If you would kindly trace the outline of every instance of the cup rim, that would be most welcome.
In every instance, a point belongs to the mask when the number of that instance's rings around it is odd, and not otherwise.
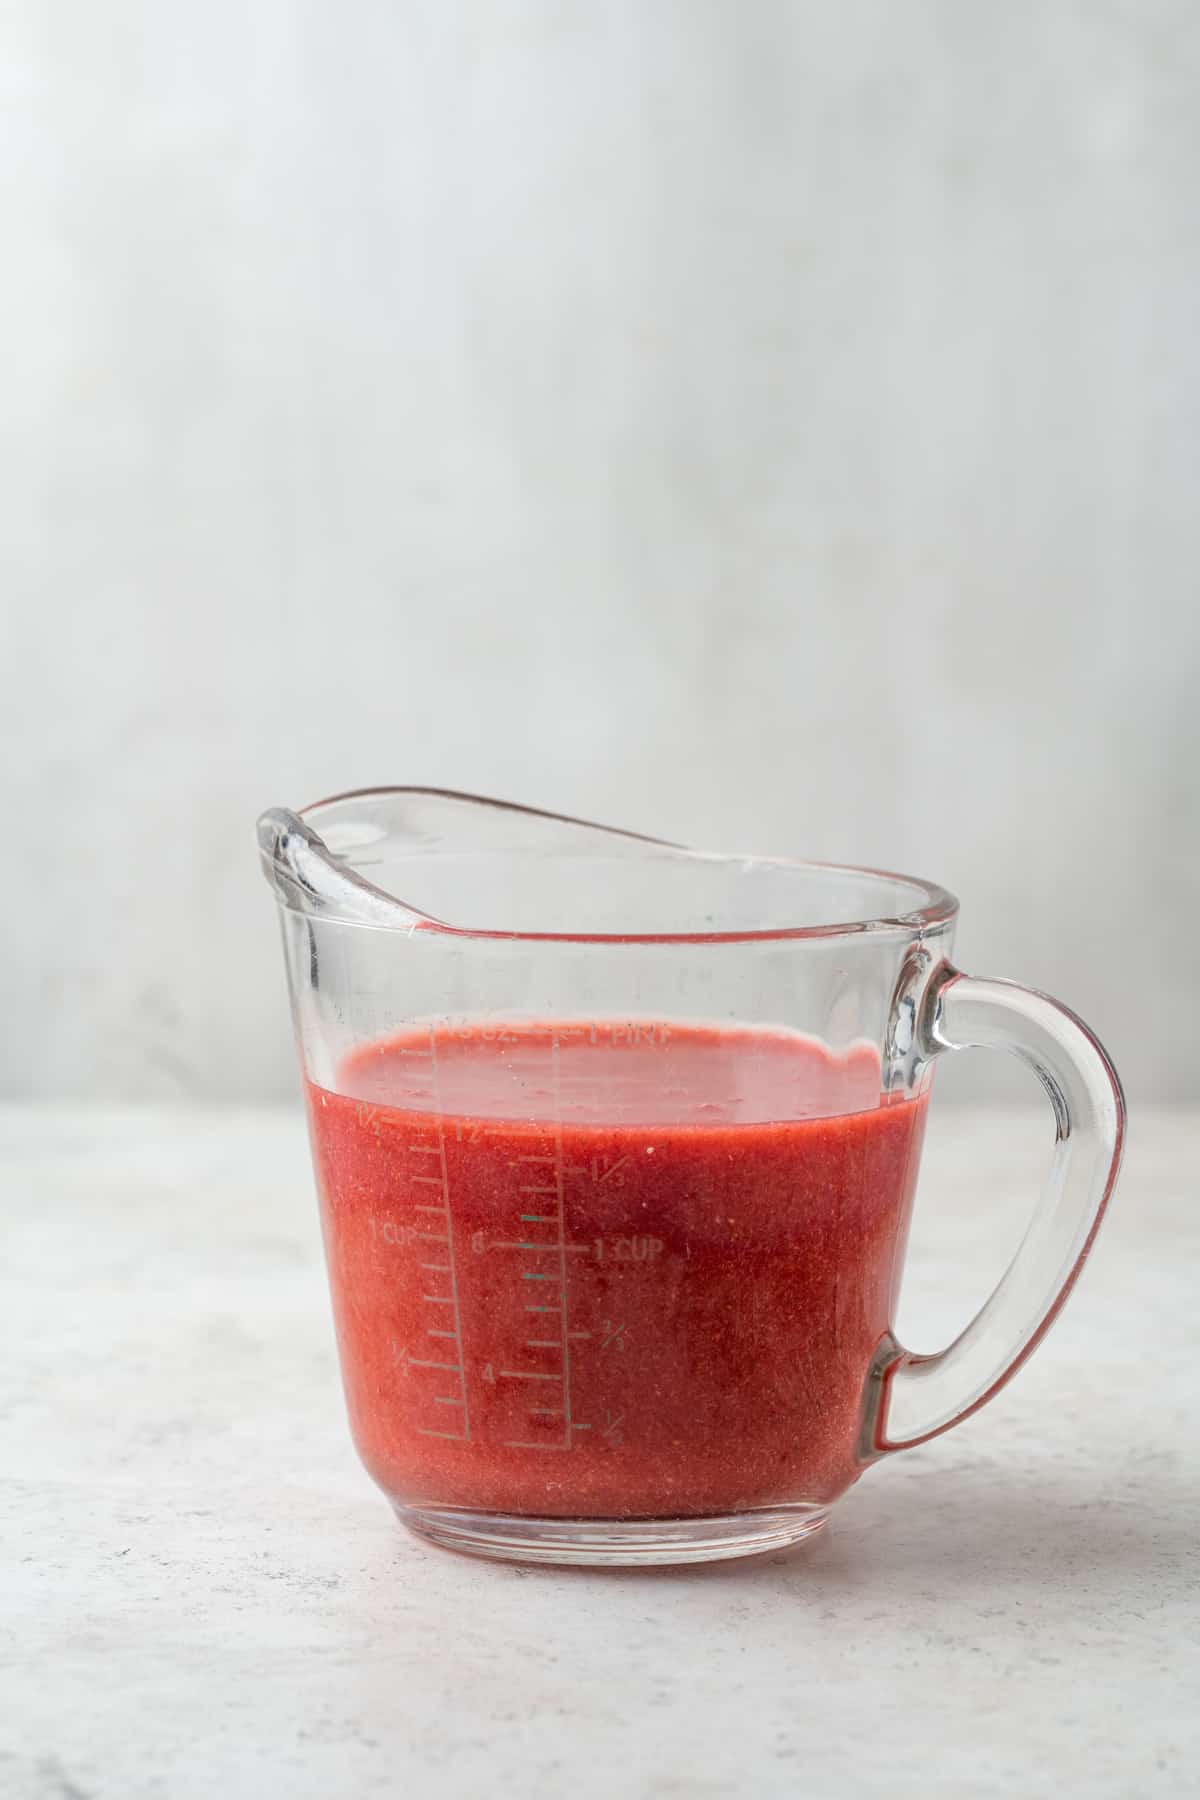
[[[597,945],[605,947],[789,943],[857,935],[901,932],[916,937],[950,924],[959,912],[956,897],[937,883],[878,867],[829,861],[696,851],[660,838],[512,802],[455,790],[418,786],[384,786],[352,789],[309,803],[296,814],[268,813],[260,823],[260,840],[266,855],[265,823],[290,818],[302,831],[310,854],[315,854],[334,877],[345,901],[354,896],[369,901],[369,917],[341,917],[338,903],[313,908],[327,921],[365,929],[392,929],[436,935],[462,941]],[[434,917],[375,884],[325,844],[315,817],[325,808],[347,801],[381,799],[388,796],[481,807],[551,826],[558,825],[646,845],[700,863],[738,863],[744,866],[852,878],[910,890],[915,904],[900,911],[886,910],[864,917],[758,928],[698,931],[537,931],[458,924]],[[276,860],[287,852],[277,828],[269,834]],[[290,900],[280,893],[282,903],[300,911]],[[388,922],[387,909],[395,909],[395,922]],[[351,916],[357,907],[348,904],[345,909]]]

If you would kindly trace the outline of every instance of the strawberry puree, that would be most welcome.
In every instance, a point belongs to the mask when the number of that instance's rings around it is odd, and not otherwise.
[[[310,1084],[307,1094],[343,1373],[355,1441],[372,1476],[395,1501],[559,1517],[612,1518],[700,1515],[833,1498],[856,1478],[864,1389],[872,1357],[891,1322],[924,1121],[924,1101],[881,1097],[878,1054],[864,1045],[838,1057],[813,1041],[781,1032],[606,1021],[420,1030],[357,1050],[339,1070],[337,1093]]]

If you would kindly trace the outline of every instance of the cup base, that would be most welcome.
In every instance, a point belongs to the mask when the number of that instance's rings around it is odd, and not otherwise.
[[[395,1505],[398,1519],[413,1533],[444,1548],[493,1559],[563,1565],[614,1567],[664,1566],[715,1561],[778,1551],[800,1542],[822,1529],[829,1515],[829,1507],[799,1504],[728,1515],[659,1519],[584,1519],[531,1517],[445,1508]]]

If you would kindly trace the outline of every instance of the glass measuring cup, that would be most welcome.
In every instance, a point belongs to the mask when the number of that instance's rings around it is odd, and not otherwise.
[[[945,1431],[998,1392],[1047,1330],[1086,1258],[1119,1167],[1125,1113],[1119,1082],[1102,1046],[1070,1012],[1032,990],[963,975],[949,962],[957,903],[939,887],[876,871],[690,852],[661,842],[470,796],[399,787],[354,793],[259,820],[260,855],[279,902],[350,1424],[362,1461],[410,1528],[440,1544],[493,1556],[574,1563],[661,1563],[728,1557],[786,1545],[820,1528],[836,1498],[878,1457]],[[913,1357],[891,1331],[932,1072],[939,1055],[971,1045],[1011,1050],[1036,1070],[1052,1102],[1058,1134],[1052,1174],[1022,1245],[981,1313],[945,1352]]]

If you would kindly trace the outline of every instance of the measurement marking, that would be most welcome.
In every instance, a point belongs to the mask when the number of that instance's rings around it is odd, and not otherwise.
[[[527,1312],[538,1313],[552,1313],[557,1311],[557,1307],[538,1305],[527,1305],[525,1309]]]
[[[558,1374],[551,1374],[520,1371],[501,1370],[497,1373],[502,1377],[525,1380],[561,1382],[562,1376]]]
[[[562,1407],[535,1407],[530,1409],[531,1416],[561,1416],[562,1412]]]
[[[570,1353],[568,1330],[568,1308],[564,1181],[564,1157],[562,1133],[562,1093],[558,1030],[552,1032],[551,1047],[555,1105],[553,1126],[554,1138],[554,1185],[556,1193],[559,1252],[560,1316],[564,1418],[564,1449],[571,1446],[571,1422]]]
[[[423,1294],[421,1297],[424,1302],[429,1303],[453,1305],[453,1296],[435,1296]]]
[[[450,1236],[419,1232],[413,1234],[416,1239],[429,1242],[450,1244]]]
[[[439,1186],[439,1188],[443,1187],[442,1179],[436,1176],[411,1175],[407,1178],[415,1184]]]
[[[437,1145],[430,1146],[411,1144],[406,1147],[411,1154],[420,1154],[437,1156],[439,1152]]]
[[[591,1423],[586,1423],[574,1422],[570,1428],[575,1431],[584,1431],[592,1429]]]
[[[457,1372],[461,1372],[461,1364],[425,1359],[417,1359],[409,1357],[408,1361],[410,1366],[418,1366]]]
[[[590,1339],[592,1335],[588,1330],[574,1330],[568,1334],[571,1339]]]
[[[525,1240],[493,1240],[487,1247],[492,1250],[498,1249],[509,1250],[532,1250],[540,1253],[595,1254],[595,1243],[561,1244],[556,1241],[540,1242]],[[529,1216],[521,1215],[522,1222],[528,1222]],[[557,1223],[557,1219],[547,1220],[543,1221]]]
[[[438,1214],[444,1215],[445,1211],[444,1203],[440,1204],[426,1203],[413,1203],[413,1209]]]
[[[549,1275],[543,1273],[523,1272],[522,1279],[530,1280],[547,1281],[555,1279]],[[555,1310],[550,1308],[542,1309],[543,1310]]]
[[[558,1339],[552,1340],[526,1340],[527,1347],[548,1347],[557,1349],[561,1347]]]
[[[434,1396],[434,1403],[453,1406],[463,1406],[465,1403],[461,1397],[453,1396]]]
[[[519,1440],[504,1440],[504,1447],[526,1448],[543,1451],[560,1452],[567,1450],[569,1446],[564,1442],[546,1442]]]
[[[444,1431],[430,1428],[416,1427],[418,1434],[431,1436],[452,1441],[467,1441],[464,1433]]]
[[[419,1263],[418,1267],[423,1270],[438,1272],[447,1272],[451,1269],[449,1264],[433,1263]]]
[[[464,1360],[461,1312],[457,1279],[453,1219],[450,1204],[450,1194],[445,1139],[445,1116],[441,1095],[434,1026],[429,1024],[429,1057],[431,1068],[431,1088],[436,1121],[436,1134],[439,1159],[439,1177],[446,1224],[446,1237],[454,1328],[452,1336],[457,1346],[460,1365]],[[465,1372],[460,1366],[459,1377],[463,1413],[462,1434],[465,1441],[470,1441],[471,1431]],[[427,1181],[426,1177],[413,1177],[418,1181]]]
[[[525,1193],[556,1194],[557,1190],[554,1186],[536,1185],[523,1185],[518,1188],[519,1192]]]
[[[433,1337],[457,1340],[457,1333],[452,1331],[445,1331],[426,1328],[426,1335]]]
[[[520,1222],[556,1223],[555,1215],[530,1215],[524,1214],[520,1216]]]

